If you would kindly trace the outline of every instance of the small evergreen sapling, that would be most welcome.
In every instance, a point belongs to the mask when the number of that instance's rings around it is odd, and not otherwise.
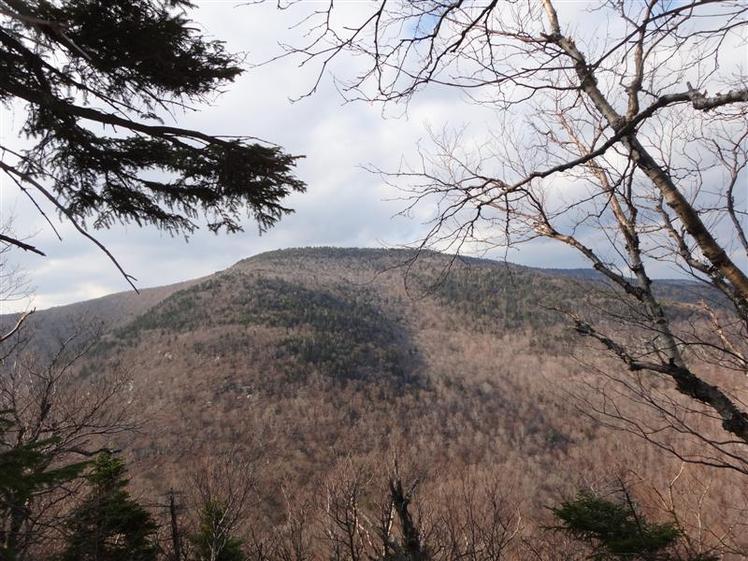
[[[30,506],[39,496],[77,478],[86,466],[88,462],[74,462],[62,465],[54,465],[52,456],[48,451],[50,445],[56,440],[52,438],[20,442],[16,438],[10,437],[16,426],[10,411],[0,411],[0,559],[14,561],[34,540],[34,523]]]
[[[90,487],[89,495],[71,514],[68,526],[68,533],[65,549],[59,561],[155,561],[158,552],[156,538],[157,526],[150,514],[130,496],[126,488],[128,481],[123,461],[109,453],[101,453],[95,460],[87,477]]]
[[[193,556],[196,561],[245,561],[246,557],[242,550],[242,544],[241,540],[231,535],[224,521],[226,516],[226,509],[218,501],[209,501],[201,508],[198,528],[195,534],[191,536],[190,541],[193,547]]]

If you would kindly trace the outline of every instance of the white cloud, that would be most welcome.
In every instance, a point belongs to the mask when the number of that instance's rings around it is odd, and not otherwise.
[[[230,236],[198,232],[187,245],[181,238],[171,238],[153,230],[119,226],[98,235],[142,287],[165,284],[212,273],[252,254],[283,247],[317,245],[366,246],[397,245],[418,239],[430,210],[419,208],[414,219],[392,218],[404,203],[390,200],[397,195],[378,178],[358,166],[371,162],[384,169],[395,168],[403,155],[414,155],[417,140],[427,136],[426,125],[471,123],[471,134],[484,135],[487,124],[496,118],[488,108],[462,103],[459,94],[442,90],[429,91],[412,101],[406,119],[382,119],[381,108],[361,103],[344,104],[330,80],[323,80],[317,94],[293,104],[288,98],[300,95],[312,86],[316,67],[298,68],[298,60],[285,59],[248,71],[209,107],[179,117],[179,124],[217,134],[250,134],[278,143],[291,153],[307,155],[298,167],[298,175],[308,183],[308,193],[292,196],[289,203],[297,211],[261,238],[248,220],[246,233]],[[17,215],[23,234],[35,234],[34,243],[44,248],[49,256],[17,255],[37,287],[36,303],[40,306],[70,302],[128,288],[126,282],[101,252],[66,225],[61,226],[64,241],[60,244],[30,204],[3,178],[0,213]],[[297,15],[276,10],[274,3],[237,7],[235,1],[204,0],[194,16],[209,34],[226,41],[230,51],[247,51],[251,63],[266,60],[279,53],[278,43],[298,36],[299,30],[289,30]],[[550,242],[529,244],[508,254],[509,260],[552,267],[585,265],[577,255]],[[21,121],[18,114],[6,110],[0,120],[0,133],[5,143]],[[564,21],[578,21],[578,12],[590,6],[587,2],[564,5]],[[364,4],[344,3],[342,17],[348,17]],[[342,59],[337,64],[342,73],[350,76],[353,62]],[[565,182],[557,187],[568,193],[576,188]],[[585,29],[590,30],[593,15],[586,14]]]

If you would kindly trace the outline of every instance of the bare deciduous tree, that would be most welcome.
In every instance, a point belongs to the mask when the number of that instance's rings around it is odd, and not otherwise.
[[[351,473],[344,477],[337,478],[335,482],[327,484],[326,497],[324,508],[325,517],[324,534],[330,550],[332,559],[336,561],[361,561],[376,553],[376,547],[372,538],[369,518],[362,503],[365,497],[371,477],[367,477],[363,471],[350,468]]]
[[[193,510],[198,519],[194,521],[193,544],[196,558],[202,561],[213,561],[224,558],[229,549],[239,547],[238,534],[247,520],[256,497],[256,480],[254,476],[254,464],[256,460],[237,450],[232,450],[206,460],[192,476]]]
[[[585,257],[613,291],[601,314],[583,302],[566,311],[578,331],[631,372],[626,383],[638,386],[658,411],[662,395],[671,409],[658,433],[647,433],[656,441],[684,429],[678,417],[684,410],[712,420],[709,429],[690,430],[706,445],[700,456],[688,459],[747,471],[748,467],[748,412],[745,407],[748,328],[748,292],[746,220],[746,168],[748,164],[748,83],[744,63],[748,9],[740,0],[691,0],[684,2],[602,0],[582,5],[551,0],[527,1],[399,0],[372,2],[351,13],[329,4],[306,15],[306,43],[288,48],[288,55],[321,67],[320,80],[334,59],[346,53],[355,55],[358,73],[340,87],[348,98],[391,103],[406,102],[428,85],[440,93],[452,88],[494,112],[492,129],[477,138],[462,132],[433,135],[433,149],[421,152],[417,161],[384,175],[405,192],[409,207],[430,205],[436,213],[421,246],[459,252],[467,247],[513,246],[541,238],[555,240]],[[697,282],[686,286],[704,302],[671,303],[666,286],[652,279],[677,269]],[[680,396],[652,391],[664,378]]]
[[[13,231],[13,218],[4,218],[4,222],[0,227],[0,315],[5,313],[4,304],[20,301],[29,296],[30,289],[28,280],[18,266],[11,263],[9,256],[13,245],[6,241],[6,237],[19,238]],[[12,339],[20,330],[27,317],[33,313],[33,309],[28,309],[12,321],[10,325],[0,330],[0,343]],[[2,354],[6,354],[12,351],[4,348]]]
[[[448,502],[438,516],[438,525],[441,529],[440,546],[436,549],[441,553],[435,557],[444,561],[500,561],[511,558],[520,539],[523,526],[520,510],[507,499],[506,483],[497,478],[482,480],[467,476],[457,483],[449,492]]]
[[[114,374],[102,374],[85,380],[76,368],[78,362],[95,344],[81,333],[77,333],[61,343],[56,353],[50,358],[42,358],[18,348],[0,360],[0,407],[9,422],[9,427],[3,431],[0,449],[3,453],[32,449],[39,459],[33,463],[34,473],[25,474],[44,483],[29,489],[22,489],[22,504],[15,504],[19,499],[13,495],[7,498],[10,507],[4,511],[13,520],[0,520],[5,540],[4,546],[10,545],[22,560],[56,538],[65,520],[65,506],[77,490],[80,482],[73,476],[59,480],[44,475],[55,470],[85,462],[107,446],[113,436],[136,429],[129,413],[129,404],[126,398],[127,378]]]

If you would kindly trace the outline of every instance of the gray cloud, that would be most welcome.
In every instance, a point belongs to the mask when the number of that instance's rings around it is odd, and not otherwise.
[[[289,202],[297,212],[261,238],[248,219],[246,233],[230,236],[199,232],[186,242],[151,229],[124,226],[97,233],[99,238],[114,253],[127,271],[137,277],[141,287],[165,284],[212,273],[250,255],[276,248],[316,245],[362,246],[399,245],[412,242],[424,233],[419,219],[392,218],[405,204],[391,199],[397,195],[378,178],[358,166],[371,162],[384,169],[395,169],[403,155],[413,155],[418,140],[426,134],[426,124],[469,122],[477,131],[492,119],[489,110],[460,102],[459,94],[445,90],[431,92],[413,101],[405,119],[383,119],[379,108],[360,103],[344,104],[330,80],[325,80],[317,94],[293,104],[287,98],[304,93],[313,84],[315,68],[299,69],[295,60],[286,59],[248,71],[209,107],[177,117],[180,124],[218,134],[250,134],[280,144],[289,152],[306,155],[297,172],[309,185],[308,193],[293,196]],[[34,306],[47,307],[128,289],[126,282],[101,252],[66,225],[60,226],[64,241],[59,243],[29,203],[6,184],[2,185],[2,214],[16,214],[21,235],[35,234],[33,241],[47,252],[48,258],[17,254],[18,263],[27,270],[36,289]],[[233,2],[203,2],[194,16],[209,33],[225,40],[232,51],[246,51],[252,62],[265,60],[279,53],[277,43],[298,33],[287,29],[292,19],[270,5],[258,7],[235,7]],[[510,261],[554,267],[585,265],[573,252],[539,242],[507,254]],[[13,134],[19,117],[9,110],[3,115],[2,135]],[[3,312],[20,307],[7,304]],[[429,215],[426,208],[419,216]]]

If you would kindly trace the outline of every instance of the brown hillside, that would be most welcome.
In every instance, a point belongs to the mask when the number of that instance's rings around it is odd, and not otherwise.
[[[318,248],[280,251],[258,255],[201,281],[146,292],[136,304],[133,295],[118,295],[89,306],[90,313],[101,312],[106,331],[80,366],[80,376],[94,377],[103,372],[123,372],[130,380],[128,401],[144,424],[140,434],[115,442],[138,467],[138,484],[160,490],[182,484],[182,476],[197,459],[237,447],[261,454],[263,487],[271,503],[279,488],[314,491],[318,482],[349,462],[382,461],[396,453],[409,458],[429,477],[447,481],[469,470],[500,475],[503,483],[522,507],[542,517],[542,507],[578,485],[633,471],[654,482],[663,482],[677,472],[677,460],[628,434],[607,429],[581,412],[585,406],[576,396],[589,397],[599,377],[589,366],[615,368],[571,331],[555,307],[574,306],[593,310],[617,305],[615,299],[594,277],[574,276],[482,260],[452,261],[446,255],[424,254],[409,267],[413,253],[401,251]],[[713,515],[737,493],[746,493],[726,471],[712,485],[708,508]],[[664,287],[673,298],[672,313],[688,316],[694,287],[673,285]],[[38,313],[42,325],[53,315],[58,326],[73,315],[73,309]],[[650,415],[631,404],[633,414]]]

